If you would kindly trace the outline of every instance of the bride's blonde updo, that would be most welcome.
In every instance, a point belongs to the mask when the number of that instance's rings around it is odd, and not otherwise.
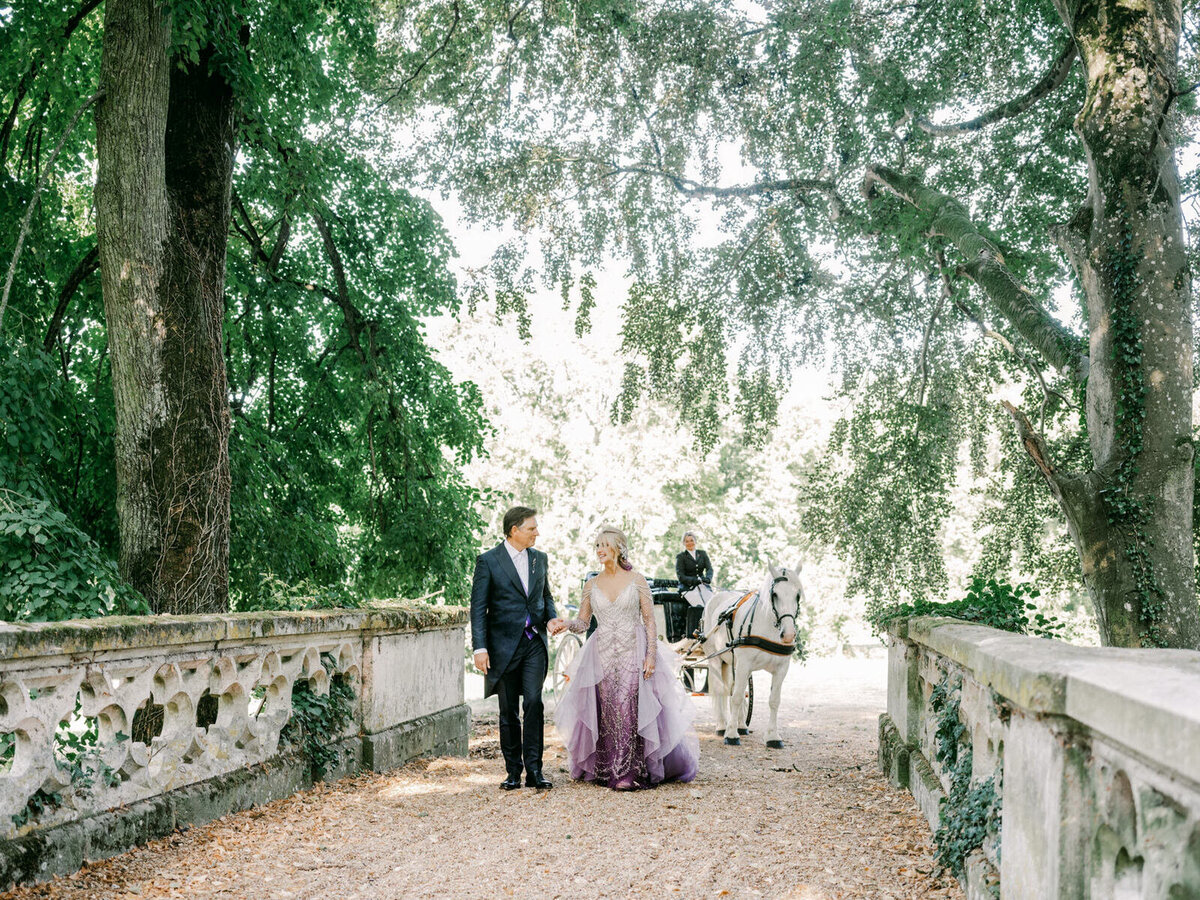
[[[606,526],[600,530],[595,539],[594,545],[598,546],[603,543],[615,550],[618,557],[617,562],[620,567],[626,571],[630,571],[633,567],[628,558],[628,542],[626,536],[618,528]]]

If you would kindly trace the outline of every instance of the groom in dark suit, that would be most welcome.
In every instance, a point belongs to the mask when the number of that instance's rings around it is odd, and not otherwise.
[[[477,558],[470,601],[474,664],[485,676],[485,695],[498,694],[500,742],[508,776],[500,786],[508,791],[520,787],[523,770],[526,786],[549,790],[553,784],[543,776],[544,712],[541,691],[547,673],[548,655],[547,622],[557,615],[547,580],[547,555],[533,549],[538,532],[535,509],[519,506],[506,511],[503,521],[505,540]],[[523,729],[520,701],[523,696]]]

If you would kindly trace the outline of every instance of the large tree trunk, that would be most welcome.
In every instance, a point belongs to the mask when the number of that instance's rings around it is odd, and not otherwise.
[[[120,571],[158,612],[217,612],[227,607],[229,502],[228,405],[221,343],[222,297],[232,158],[231,96],[226,84],[205,74],[206,66],[171,73],[167,56],[169,28],[155,0],[106,0],[100,84],[105,95],[97,114],[98,178],[96,192],[98,246],[112,360],[116,416],[117,503],[121,538]]]
[[[1070,332],[1048,314],[1005,266],[1002,255],[957,201],[883,165],[870,168],[864,188],[869,196],[880,185],[925,213],[924,231],[948,239],[968,261],[959,271],[977,283],[993,306],[1054,367],[1086,377],[1086,419],[1094,466],[1084,475],[1058,472],[1034,428],[1019,411],[1008,405],[1024,445],[1061,506],[1077,550],[1104,644],[1200,648],[1200,606],[1197,602],[1192,544],[1193,502],[1191,285],[1186,266],[1170,113],[1181,24],[1179,2],[1129,4],[1123,0],[1086,1],[1075,11],[1066,0],[1055,0],[1080,49],[1088,83],[1087,100],[1075,123],[1087,149],[1090,180],[1088,204],[1055,235],[1077,272],[1088,306],[1089,351],[1085,358]]]
[[[233,91],[221,76],[209,72],[209,52],[204,52],[198,64],[172,69],[166,137],[166,179],[169,219],[162,300],[166,323],[163,358],[169,422],[156,445],[155,476],[161,496],[168,497],[164,547],[156,568],[165,611],[213,612],[227,610],[230,501],[230,473],[228,451],[230,419],[223,341],[225,265],[230,216],[234,144]]]
[[[165,136],[169,96],[168,27],[155,0],[108,0],[105,9],[101,67],[102,98],[96,114],[98,176],[95,193],[98,248],[111,358],[116,420],[115,439],[118,517],[121,540],[120,567],[123,575],[153,603],[159,598],[154,579],[144,579],[140,560],[157,554],[162,542],[161,505],[152,479],[153,438],[168,419],[162,369],[163,317],[160,299],[168,209],[165,181]]]
[[[1087,206],[1057,236],[1078,274],[1087,299],[1090,351],[1086,415],[1095,469],[1086,476],[1064,484],[1063,501],[1105,642],[1123,646],[1200,647],[1200,608],[1197,603],[1192,543],[1193,502],[1191,285],[1186,263],[1170,107],[1175,95],[1181,16],[1179,1],[1130,3],[1114,0],[1076,4],[1057,0],[1060,13],[1077,40],[1088,83],[1087,100],[1075,123],[1087,149],[1090,188]]]

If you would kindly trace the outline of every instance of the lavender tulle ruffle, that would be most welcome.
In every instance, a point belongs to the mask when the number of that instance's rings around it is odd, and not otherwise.
[[[699,745],[692,723],[695,715],[691,699],[678,682],[672,660],[656,640],[656,668],[650,679],[642,678],[641,662],[645,657],[646,635],[639,629],[638,656],[616,671],[605,671],[595,636],[585,642],[572,664],[566,689],[556,704],[555,725],[567,748],[571,778],[598,782],[617,789],[649,787],[667,780],[690,781],[697,775]]]

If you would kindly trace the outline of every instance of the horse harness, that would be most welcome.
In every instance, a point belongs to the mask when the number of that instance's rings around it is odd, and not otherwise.
[[[721,613],[715,627],[726,626],[728,641],[724,649],[705,658],[710,659],[741,646],[753,647],[774,655],[791,656],[795,650],[795,643],[788,644],[769,640],[749,633],[750,623],[762,598],[761,591],[750,591]],[[795,613],[780,614],[776,606],[776,586],[787,579],[786,569],[772,581],[770,596],[771,610],[775,617],[775,625],[782,632],[782,623],[784,619],[791,618],[795,627],[796,623]],[[734,621],[738,612],[748,601],[750,605],[735,638],[734,632]]]

